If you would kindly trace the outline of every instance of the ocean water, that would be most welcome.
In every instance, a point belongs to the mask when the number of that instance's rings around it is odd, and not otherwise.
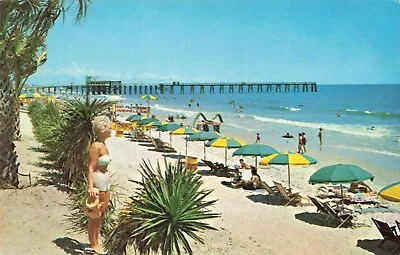
[[[212,95],[206,89],[204,95],[197,92],[189,95],[189,88],[185,94],[180,94],[178,90],[173,94],[158,95],[159,100],[150,102],[154,114],[163,116],[181,114],[186,115],[185,125],[193,122],[196,115],[201,112],[209,119],[213,118],[216,113],[220,113],[224,120],[221,130],[222,134],[234,135],[248,142],[255,142],[256,133],[260,133],[262,143],[274,145],[280,150],[297,151],[297,134],[304,131],[307,135],[309,154],[324,151],[365,161],[373,167],[381,167],[391,169],[400,180],[400,114],[400,85],[318,85],[318,92],[267,92],[257,93],[255,88],[253,92],[236,93],[227,93],[229,88],[225,88],[225,93],[220,94],[218,87]],[[126,95],[125,104],[147,103],[142,100],[138,99],[138,95]],[[319,127],[323,127],[323,145],[319,146],[317,135]],[[291,133],[296,139],[283,139],[282,134]]]

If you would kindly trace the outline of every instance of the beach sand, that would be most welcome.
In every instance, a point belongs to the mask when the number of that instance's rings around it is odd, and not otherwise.
[[[354,254],[391,254],[390,252],[377,247],[382,237],[369,218],[376,217],[393,223],[395,219],[400,220],[397,213],[370,213],[357,216],[358,220],[372,227],[344,228],[336,228],[321,226],[324,222],[314,206],[294,207],[284,207],[278,199],[269,198],[265,190],[248,191],[241,189],[234,189],[224,186],[219,182],[229,179],[206,175],[202,178],[205,189],[215,189],[208,199],[218,199],[212,211],[222,214],[220,218],[207,221],[219,231],[206,231],[200,234],[204,239],[204,244],[190,241],[195,254]],[[36,163],[42,162],[41,153],[31,150],[38,145],[34,140],[29,119],[26,114],[21,114],[22,141],[17,143],[21,173],[31,173],[34,186],[17,190],[0,190],[0,254],[80,254],[73,251],[78,247],[76,242],[87,243],[86,233],[80,234],[69,231],[70,224],[64,216],[69,213],[67,194],[58,186],[44,184],[49,173]],[[113,175],[112,180],[119,185],[125,194],[131,194],[134,185],[128,179],[140,180],[139,164],[143,159],[150,160],[154,167],[158,159],[162,165],[164,158],[162,153],[150,151],[149,147],[143,146],[126,138],[111,137],[106,142],[112,158],[109,168]],[[303,195],[314,195],[318,186],[308,185],[308,177],[319,168],[330,163],[333,159],[319,159],[317,166],[293,167],[291,173],[292,187]],[[262,179],[272,185],[272,180],[287,184],[287,167],[272,166],[259,170]],[[203,142],[188,142],[188,155],[203,158]],[[224,149],[207,148],[207,160],[224,162]],[[173,136],[173,146],[180,154],[185,154],[185,142],[181,136]],[[229,150],[228,164],[237,164],[239,157],[230,157],[233,150]],[[249,179],[250,171],[243,171],[243,179]],[[21,177],[21,185],[25,186],[29,184],[25,177]],[[160,137],[165,141],[169,141],[169,136],[165,133]],[[385,247],[393,249],[394,245],[387,243]],[[208,169],[200,165],[199,172]],[[158,137],[158,132],[152,131],[153,136]],[[251,160],[246,158],[247,163],[252,164]],[[175,160],[170,157],[165,157],[170,161]],[[128,254],[136,254],[130,250]],[[391,202],[390,207],[396,206]]]

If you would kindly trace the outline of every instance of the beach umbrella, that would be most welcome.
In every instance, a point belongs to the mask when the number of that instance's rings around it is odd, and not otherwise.
[[[168,124],[168,122],[164,121],[153,121],[155,122],[151,122],[143,126],[150,128],[154,127],[158,127],[165,124]],[[161,136],[161,131],[159,131],[159,139]]]
[[[193,135],[195,133],[200,132],[197,129],[193,128],[187,128],[181,127],[175,130],[170,133],[172,135]],[[185,145],[186,147],[185,152],[186,157],[187,155],[187,141],[189,140],[185,140]]]
[[[154,118],[147,118],[143,119],[137,122],[137,125],[144,125],[148,124],[152,122],[159,121],[158,119]]]
[[[373,180],[374,176],[370,173],[364,169],[355,165],[349,164],[334,164],[336,165],[331,165],[323,167],[318,170],[310,176],[309,182],[314,185],[315,184],[325,184],[329,183],[336,184],[340,184],[341,188],[342,202],[343,206],[343,192],[342,183],[351,183],[359,181],[363,181],[368,179]]]
[[[159,126],[157,130],[156,131],[166,132],[167,131],[173,131],[181,127],[179,124],[173,123],[169,123],[164,125]],[[172,148],[172,135],[170,132],[170,144]]]
[[[390,201],[396,202],[400,202],[400,181],[395,183],[394,183],[387,186],[380,190],[378,194],[384,199]]]
[[[115,103],[120,102],[125,98],[120,97],[122,96],[116,95],[111,95],[107,97],[106,100],[108,102]]]
[[[40,94],[31,92],[26,92],[28,93],[24,93],[19,96],[20,99],[37,98],[40,98],[41,96]]]
[[[235,151],[233,152],[233,156],[254,156],[255,158],[255,165],[257,168],[257,157],[260,156],[264,157],[267,156],[274,154],[279,153],[277,150],[270,146],[262,144],[257,143],[255,144],[249,144],[239,148]]]
[[[212,140],[218,138],[222,136],[214,132],[211,132],[201,131],[196,133],[195,133],[187,137],[186,138],[187,141],[203,141],[204,151],[204,159],[206,159],[206,147],[205,145],[206,141]]]
[[[289,152],[286,152],[282,153],[278,153],[265,157],[260,161],[260,165],[287,165],[288,167],[288,182],[289,190],[291,185],[290,176],[290,166],[297,165],[303,165],[316,164],[317,162],[316,160],[311,157],[304,154],[295,153]]]
[[[239,139],[231,137],[220,137],[206,143],[205,146],[210,147],[221,148],[225,148],[225,167],[227,164],[227,150],[231,148],[239,148],[246,145],[247,144],[243,141]]]
[[[149,101],[152,100],[158,100],[158,98],[150,94],[148,95],[144,95],[140,97],[140,99],[148,101],[147,102],[147,116],[149,116],[150,110],[150,106]]]
[[[148,117],[146,116],[134,114],[135,115],[129,115],[131,116],[127,117],[126,121],[131,121],[131,122],[143,120],[143,119],[147,119]]]

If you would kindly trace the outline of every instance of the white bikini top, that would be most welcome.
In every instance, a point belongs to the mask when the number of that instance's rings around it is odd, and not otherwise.
[[[97,161],[97,166],[104,166],[109,164],[111,160],[110,156],[107,154],[100,156]]]

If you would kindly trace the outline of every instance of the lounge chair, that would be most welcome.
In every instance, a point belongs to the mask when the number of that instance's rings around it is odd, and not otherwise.
[[[400,237],[397,233],[396,230],[396,226],[394,226],[390,227],[386,222],[383,222],[373,218],[371,218],[374,223],[383,237],[384,239],[380,245],[377,247],[380,247],[388,240],[398,244],[399,246],[399,248],[395,251],[396,255],[399,251],[400,253]],[[396,222],[397,224],[399,223],[397,222]]]
[[[297,206],[299,203],[301,206],[301,200],[302,198],[300,194],[298,193],[292,193],[289,191],[288,193],[287,189],[285,189],[281,183],[278,183],[274,181],[274,184],[278,191],[279,191],[282,198],[288,201],[285,205],[285,207],[290,204],[294,205],[292,206]]]
[[[329,213],[323,205],[323,203],[318,200],[318,199],[314,197],[308,196],[308,197],[313,204],[317,207],[317,213],[324,213],[329,214]]]
[[[150,143],[152,142],[151,139],[140,130],[136,130],[132,133],[132,137],[131,141],[140,142],[146,142]]]
[[[228,167],[227,167],[220,163],[213,163],[212,161],[204,160],[206,159],[201,159],[210,169],[210,174],[213,174],[220,177],[233,177],[232,171],[234,170],[232,169],[231,169]]]
[[[150,139],[152,143],[155,147],[154,150],[158,152],[175,152],[177,151],[173,148],[168,146],[168,144],[163,142],[158,142],[152,137],[150,137]]]
[[[329,215],[331,215],[333,219],[336,219],[341,222],[340,223],[337,227],[339,228],[340,227],[347,222],[351,224],[352,224],[351,220],[355,217],[353,214],[344,212],[336,211],[330,206],[328,202],[324,202],[326,203],[322,203],[323,206]]]
[[[262,181],[261,183],[261,187],[265,189],[270,195],[273,195],[280,194],[279,190],[276,190],[278,189],[274,186],[272,186],[272,187],[267,184],[266,182]]]

